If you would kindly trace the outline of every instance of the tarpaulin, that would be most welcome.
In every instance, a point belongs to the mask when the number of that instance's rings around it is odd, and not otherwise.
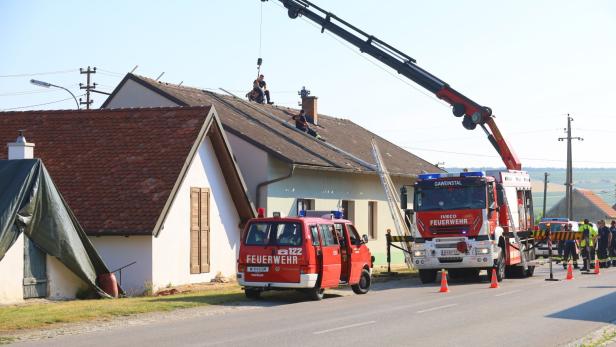
[[[102,297],[111,297],[96,284],[97,276],[110,272],[98,254],[53,182],[41,159],[26,159],[24,160],[0,160],[0,261],[22,232],[45,253],[55,257],[76,275],[84,281]]]

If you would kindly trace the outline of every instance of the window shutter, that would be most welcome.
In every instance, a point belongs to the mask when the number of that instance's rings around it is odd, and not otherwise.
[[[210,190],[207,188],[201,188],[200,197],[200,265],[202,273],[206,273],[210,271],[210,210]]]
[[[199,218],[200,212],[199,203],[200,193],[200,189],[191,187],[190,196],[190,268],[190,273],[195,274],[200,273],[200,261],[199,257],[200,249],[200,241],[199,243],[200,233]]]

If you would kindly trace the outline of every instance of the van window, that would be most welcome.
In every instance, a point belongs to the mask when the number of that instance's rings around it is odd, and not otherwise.
[[[311,225],[310,228],[312,240],[312,245],[315,246],[319,246],[320,244],[319,238],[318,229],[316,225]]]
[[[333,225],[325,224],[321,224],[323,225],[319,225],[322,237],[323,237],[323,246],[328,246],[335,245],[338,243],[336,238],[335,238]]]
[[[349,231],[349,235],[351,243],[351,244],[356,245],[361,245],[361,239],[358,233],[353,225],[349,224],[347,224],[347,227]]]
[[[300,223],[286,222],[257,222],[251,224],[246,237],[245,245],[265,246],[267,245],[290,246],[301,246],[301,232],[302,228]]]
[[[343,225],[338,223],[337,222],[334,226],[336,233],[337,238],[341,247],[346,247],[346,239],[344,233]]]

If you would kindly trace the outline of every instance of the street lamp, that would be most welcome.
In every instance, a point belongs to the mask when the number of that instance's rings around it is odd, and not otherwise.
[[[38,86],[47,88],[52,87],[54,87],[62,89],[68,92],[72,96],[76,103],[77,107],[77,109],[80,109],[79,103],[76,98],[74,94],[69,90],[67,88],[39,80],[32,79],[31,78],[30,83]]]

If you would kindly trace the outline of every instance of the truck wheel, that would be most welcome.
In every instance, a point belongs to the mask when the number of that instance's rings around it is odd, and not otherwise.
[[[354,285],[351,286],[354,293],[357,294],[365,294],[369,291],[371,283],[371,280],[370,273],[367,269],[363,269],[358,283]]]
[[[500,282],[505,278],[505,267],[506,269],[505,262],[505,253],[504,248],[501,248],[501,251],[495,267],[496,269],[496,273],[497,281]],[[491,275],[491,273],[489,273],[489,278]]]
[[[535,266],[528,266],[528,268],[526,272],[526,276],[528,277],[532,277],[534,274]]]
[[[314,287],[316,288],[311,288],[306,290],[306,293],[309,299],[316,301],[319,301],[323,299],[324,295],[324,289],[319,287]]]
[[[260,297],[261,291],[259,290],[254,289],[250,288],[245,288],[245,296],[250,299],[259,299]]]
[[[437,270],[419,270],[419,275],[420,281],[424,284],[432,283],[436,281],[437,274]]]

